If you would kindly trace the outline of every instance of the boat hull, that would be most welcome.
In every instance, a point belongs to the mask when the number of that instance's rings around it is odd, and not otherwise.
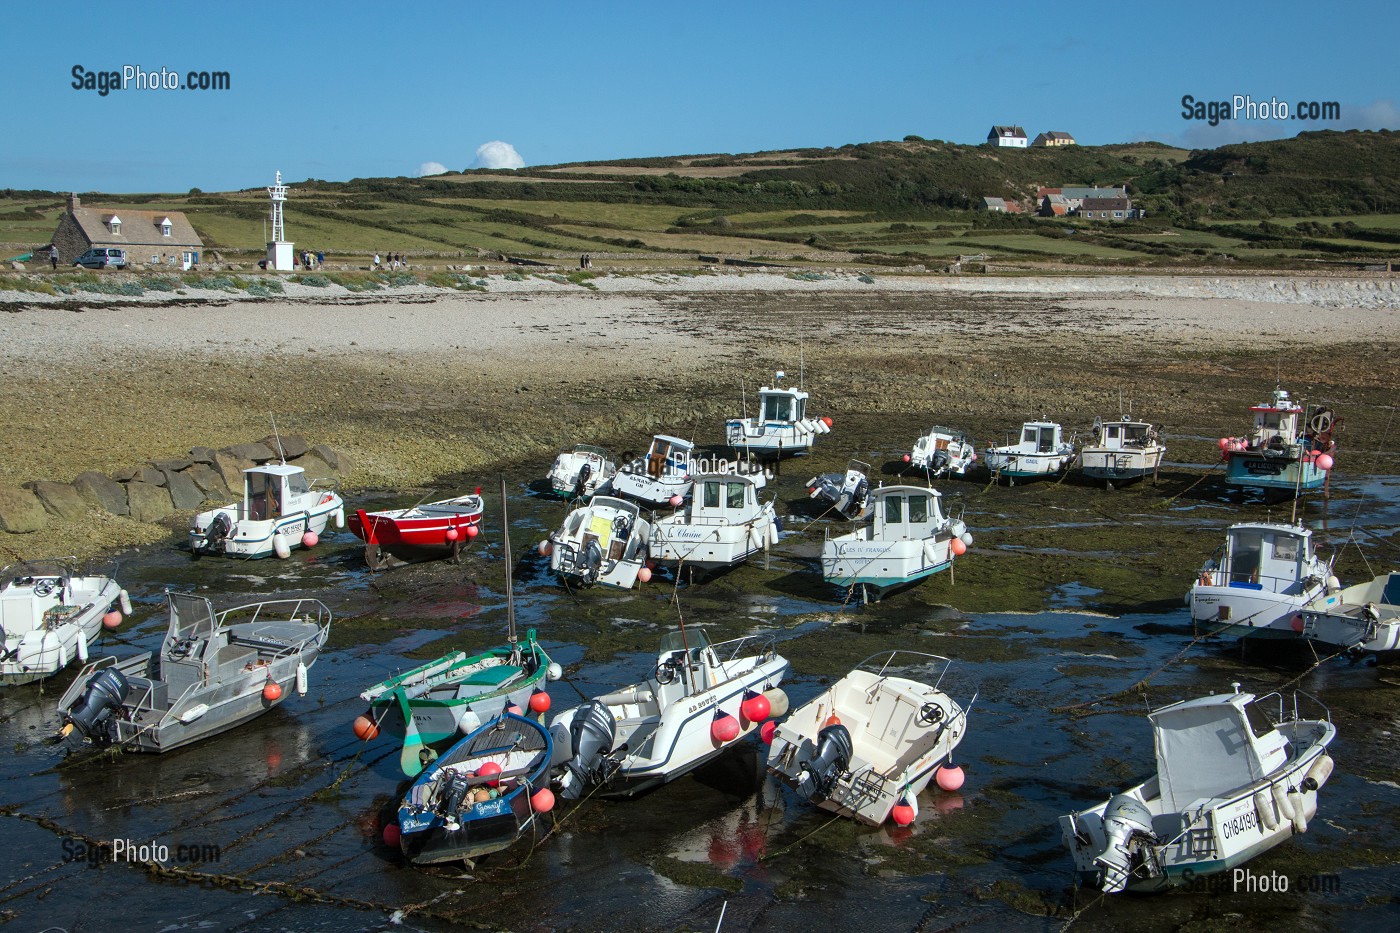
[[[844,587],[863,585],[883,592],[916,583],[952,566],[951,537],[893,541],[853,541],[844,536],[825,541],[821,557],[823,576],[828,582]]]
[[[741,453],[775,457],[802,454],[810,451],[814,446],[815,437],[821,431],[810,422],[798,423],[736,419],[726,422],[726,445]]]
[[[67,583],[56,588],[54,594],[67,593],[81,605],[64,606],[60,595],[51,595],[48,599],[32,597],[13,591],[8,587],[0,597],[3,601],[7,623],[0,666],[0,685],[20,685],[46,679],[66,667],[75,659],[86,662],[92,644],[102,632],[104,615],[122,596],[122,589],[114,580],[104,577],[69,577]],[[9,623],[11,602],[21,616],[33,611],[41,616],[39,627],[17,634]],[[50,627],[41,620],[47,609],[68,615],[64,621]]]
[[[193,530],[193,526],[188,538],[191,551],[196,555],[217,555],[247,559],[258,559],[276,554],[275,539],[280,537],[290,551],[303,547],[303,536],[309,531],[321,537],[334,517],[337,528],[344,526],[343,502],[336,495],[313,507],[278,519],[257,521],[237,518],[239,506],[230,506],[202,514],[195,519],[200,527],[207,527],[209,521],[218,513],[229,514],[233,529],[215,548],[210,545],[207,535]]]
[[[1270,457],[1258,454],[1230,451],[1228,457],[1225,482],[1230,485],[1248,488],[1257,488],[1287,492],[1315,490],[1321,488],[1326,482],[1327,472],[1317,467],[1315,458],[1301,460],[1294,458]]]
[[[985,465],[994,475],[1012,479],[1031,479],[1056,475],[1065,469],[1073,455],[1069,453],[1043,454],[1008,453],[992,449],[987,452],[984,458]]]
[[[1159,447],[1140,451],[1129,451],[1105,448],[1083,448],[1080,457],[1080,468],[1083,475],[1093,480],[1120,483],[1141,479],[1156,473],[1163,459],[1165,450]]]
[[[1296,639],[1302,634],[1302,610],[1307,604],[1325,593],[1325,584],[1320,581],[1294,595],[1283,594],[1266,591],[1257,584],[1207,585],[1198,581],[1187,594],[1193,622],[1211,627],[1211,634],[1223,637],[1245,638]]]

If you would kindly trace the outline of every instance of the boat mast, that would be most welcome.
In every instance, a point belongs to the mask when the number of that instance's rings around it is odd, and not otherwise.
[[[278,452],[282,465],[286,466],[286,459],[284,450],[280,438],[280,434],[277,427],[274,413],[270,411],[269,415],[273,430],[273,434],[278,448]]]
[[[512,554],[509,536],[509,526],[507,509],[506,482],[503,474],[500,474],[500,481],[503,539],[504,546],[508,628],[508,639],[513,659],[518,655],[518,642],[513,597],[513,581]]]

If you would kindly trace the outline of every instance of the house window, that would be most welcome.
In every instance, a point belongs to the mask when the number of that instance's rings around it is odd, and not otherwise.
[[[1120,210],[1113,211],[1113,216],[1116,218],[1122,218],[1124,213]]]
[[[114,217],[109,222],[109,230],[114,235],[120,235],[121,225],[120,219]]]
[[[166,221],[161,224],[161,232],[164,237],[170,237],[172,234],[172,226],[169,221]]]

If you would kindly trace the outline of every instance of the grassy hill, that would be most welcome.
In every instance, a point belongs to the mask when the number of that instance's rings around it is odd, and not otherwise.
[[[1323,260],[1371,261],[1400,255],[1400,132],[1327,132],[1192,152],[1149,142],[1092,147],[1012,150],[920,139],[739,155],[709,154],[536,167],[514,171],[467,171],[426,178],[381,178],[296,183],[287,210],[288,229],[297,244],[360,264],[371,252],[405,252],[420,258],[575,257],[584,251],[620,263],[691,263],[701,256],[773,261],[943,265],[952,256],[985,253],[998,263],[1178,266],[1225,262],[1281,267]],[[267,204],[263,189],[207,195],[196,190],[184,195],[83,195],[86,204],[185,210],[210,249],[246,257],[262,252]],[[984,195],[1032,203],[1037,186],[1124,185],[1149,215],[1145,222],[1113,225],[975,211]],[[6,191],[0,197],[0,242],[16,252],[47,242],[65,203],[59,193]]]

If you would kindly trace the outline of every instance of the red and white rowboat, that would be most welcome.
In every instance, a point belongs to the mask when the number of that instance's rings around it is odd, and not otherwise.
[[[475,493],[401,509],[370,512],[360,509],[348,518],[349,529],[366,543],[365,557],[372,570],[382,566],[386,552],[405,560],[438,555],[449,554],[455,559],[465,545],[479,534],[484,507],[479,486]]]

